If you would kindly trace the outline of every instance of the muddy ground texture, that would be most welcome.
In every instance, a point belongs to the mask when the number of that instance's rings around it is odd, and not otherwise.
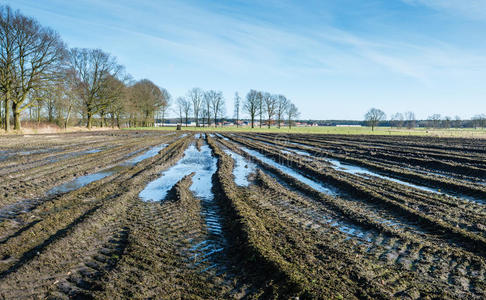
[[[0,299],[134,299],[143,298],[166,299],[194,298],[207,299],[288,299],[294,297],[304,299],[486,299],[486,142],[480,140],[407,137],[252,134],[248,133],[190,133],[147,131],[104,131],[48,135],[0,137]]]

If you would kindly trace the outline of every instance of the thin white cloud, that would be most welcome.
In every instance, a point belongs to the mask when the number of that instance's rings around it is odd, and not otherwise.
[[[472,19],[481,20],[486,20],[486,0],[401,0],[404,2],[411,5],[423,5],[432,8],[436,10],[444,11],[451,14],[457,15],[461,15]]]

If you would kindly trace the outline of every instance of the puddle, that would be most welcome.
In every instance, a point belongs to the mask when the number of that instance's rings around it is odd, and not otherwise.
[[[249,154],[257,158],[263,162],[277,168],[288,175],[303,183],[320,192],[331,195],[336,195],[336,192],[329,188],[324,186],[316,181],[312,180],[297,172],[293,169],[276,162],[272,159],[269,158],[255,150],[251,150],[245,147],[241,147],[240,149]]]
[[[122,165],[127,166],[131,166],[135,165],[144,160],[152,157],[156,155],[162,150],[168,146],[168,144],[161,144],[150,149],[141,155],[138,156],[123,163],[122,164]]]
[[[111,168],[98,172],[78,177],[73,180],[57,186],[48,191],[47,194],[51,195],[59,193],[66,193],[78,189],[87,185],[95,181],[100,180],[106,177],[119,172],[125,167],[131,166],[135,165],[143,160],[157,155],[159,151],[167,147],[167,144],[161,144],[150,149],[141,155],[120,164]],[[128,157],[143,151],[145,149],[141,149],[128,154],[124,157]]]
[[[30,211],[33,208],[37,205],[38,205],[39,201],[38,199],[26,199],[28,200],[23,200],[16,203],[5,206],[0,209],[0,222],[1,222],[5,219],[11,218],[21,213]]]
[[[366,168],[358,166],[340,162],[339,160],[328,158],[327,160],[330,162],[334,169],[348,173],[364,177],[373,176],[390,181],[407,186],[421,190],[441,195],[446,195],[451,197],[463,199],[481,204],[485,204],[484,200],[479,199],[471,196],[463,195],[452,193],[445,193],[443,190],[414,184],[394,178],[386,176],[370,170]]]
[[[139,195],[142,200],[147,201],[161,201],[167,196],[167,192],[179,181],[184,177],[194,172],[196,172],[193,178],[193,185],[191,185],[191,189],[197,197],[202,197],[207,192],[208,186],[211,186],[211,176],[208,177],[208,173],[214,168],[216,168],[216,159],[212,157],[211,150],[207,145],[201,146],[201,151],[200,153],[194,145],[190,145],[184,152],[183,158],[177,162],[177,164],[162,173],[163,176],[149,183],[146,187]]]
[[[100,180],[108,176],[113,174],[115,171],[106,170],[108,171],[103,171],[95,173],[82,176],[53,188],[46,193],[49,195],[60,193],[66,193],[80,188],[90,183],[95,181]]]
[[[223,139],[223,140],[228,141],[230,140],[226,137],[221,135],[222,134],[216,133],[216,136]]]
[[[443,194],[436,189],[423,186],[416,185],[408,182],[386,176],[380,174],[363,167],[358,166],[340,162],[339,160],[329,158],[326,160],[330,162],[334,169],[345,172],[350,174],[363,176],[364,175],[379,177],[379,178],[395,182],[404,185],[418,189],[434,193]]]
[[[250,174],[255,172],[256,166],[254,163],[250,162],[240,155],[228,149],[224,149],[224,152],[233,158],[234,162],[235,162],[233,170],[234,179],[235,183],[239,186],[247,186],[251,183],[248,181],[248,177]]]
[[[208,234],[208,238],[193,245],[188,251],[190,258],[191,265],[196,268],[202,268],[201,272],[205,272],[214,269],[218,272],[222,272],[225,268],[218,260],[217,255],[224,250],[226,242],[223,235],[221,215],[220,210],[214,199],[214,195],[212,191],[212,177],[217,169],[217,160],[212,154],[210,147],[206,144],[202,146],[199,152],[193,143],[184,152],[183,158],[177,162],[174,166],[163,172],[161,177],[151,182],[140,192],[139,197],[144,201],[161,201],[165,199],[169,190],[184,177],[194,172],[191,185],[189,189],[193,192],[194,196],[201,200],[201,214],[205,221]]]

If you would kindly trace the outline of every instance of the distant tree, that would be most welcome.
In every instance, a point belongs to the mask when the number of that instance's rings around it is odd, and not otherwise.
[[[289,103],[289,104],[286,111],[288,122],[288,126],[290,130],[292,126],[292,124],[300,114],[297,107],[292,103]]]
[[[372,108],[365,114],[365,121],[372,127],[372,131],[374,131],[374,128],[382,121],[386,118],[386,114],[381,110],[380,109]]]
[[[472,118],[474,128],[483,128],[483,130],[486,126],[486,115],[484,114],[478,114]]]
[[[281,126],[281,123],[288,108],[290,102],[286,97],[282,95],[278,95],[277,98],[276,110],[277,124],[278,128],[282,127]]]
[[[454,119],[453,126],[456,128],[460,128],[462,123],[461,119],[460,117],[456,115]]]
[[[184,97],[179,97],[177,101],[177,104],[179,108],[181,119],[181,126],[182,124],[182,114],[183,116],[184,114],[186,127],[188,126],[189,114],[190,116],[191,110],[191,105],[192,107],[191,101]]]
[[[452,122],[452,118],[450,116],[446,116],[445,118],[444,116],[444,119],[442,123],[443,124],[442,127],[448,129],[451,127]]]
[[[139,115],[141,120],[141,125],[145,127],[148,126],[153,126],[155,122],[155,116],[156,112],[160,110],[164,102],[166,97],[160,88],[151,81],[147,79],[142,79],[134,84],[131,88],[130,98],[130,102],[135,105],[135,111],[131,113],[136,116]],[[140,123],[140,120],[138,120],[134,123]]]
[[[267,121],[268,129],[269,127],[270,129],[272,120],[276,112],[277,104],[277,96],[266,93],[263,99],[264,101],[264,108],[267,114]]]
[[[199,118],[201,113],[201,108],[203,101],[204,95],[203,91],[199,88],[193,88],[188,92],[188,96],[187,96],[190,100],[192,104],[192,110],[196,124],[196,128],[200,126],[199,122]]]
[[[185,99],[182,97],[178,97],[176,100],[176,110],[178,114],[179,118],[179,124],[181,125],[183,124],[184,108],[184,104],[183,104]]]
[[[250,90],[247,95],[246,98],[243,108],[244,108],[245,112],[247,112],[250,118],[251,124],[251,128],[254,128],[254,125],[255,117],[258,111],[259,107],[259,92],[258,92],[254,90]]]
[[[221,91],[209,90],[211,91],[207,91],[204,95],[204,104],[207,116],[207,123],[209,127],[211,123],[211,117],[212,115],[213,119],[215,127],[216,127],[217,118],[221,115],[221,110],[222,112],[224,102],[223,95]]]
[[[398,112],[393,115],[392,114],[391,121],[392,126],[399,128],[401,128],[402,127],[404,122],[404,118],[403,114]]]
[[[258,92],[257,96],[258,102],[258,107],[259,123],[259,127],[262,128],[263,119],[264,111],[264,97],[266,97],[265,92]],[[268,95],[269,97],[269,94]]]
[[[206,92],[205,91],[202,102],[203,110],[202,115],[204,120],[205,118],[206,120],[206,122],[208,126],[209,127],[211,123],[211,114],[212,96],[213,98],[216,92],[213,90],[211,90]],[[203,120],[203,127],[205,126]]]
[[[70,50],[69,56],[70,64],[78,84],[77,90],[82,101],[86,113],[87,121],[86,128],[91,129],[92,127],[93,117],[106,109],[109,104],[111,99],[105,97],[106,93],[105,89],[108,87],[107,82],[111,77],[117,77],[122,74],[123,67],[117,63],[115,58],[99,49],[83,49],[75,48]]]
[[[162,101],[160,102],[160,106],[159,110],[161,114],[161,118],[162,124],[165,124],[166,116],[167,113],[170,108],[171,104],[171,96],[169,92],[164,88],[160,88],[162,96]]]
[[[14,130],[21,130],[20,116],[22,111],[35,103],[27,100],[31,91],[45,89],[50,83],[57,80],[63,65],[62,62],[65,56],[65,46],[58,33],[49,28],[41,26],[34,18],[24,16],[18,11],[14,11],[8,6],[0,6],[0,89],[4,95],[5,109],[5,129],[9,129],[9,111],[11,103],[14,117]]]
[[[236,119],[236,123],[237,129],[239,126],[240,108],[241,103],[241,99],[238,93],[239,92],[235,92],[234,103],[234,116]]]
[[[211,105],[214,123],[215,128],[216,127],[218,118],[222,118],[223,115],[225,110],[223,93],[220,91],[214,94],[211,98]]]
[[[415,128],[416,124],[416,120],[414,112],[409,111],[405,113],[405,120],[406,126],[408,129],[412,129]]]
[[[429,127],[438,128],[440,127],[441,119],[442,118],[440,114],[434,114],[430,116],[426,119],[429,121]]]

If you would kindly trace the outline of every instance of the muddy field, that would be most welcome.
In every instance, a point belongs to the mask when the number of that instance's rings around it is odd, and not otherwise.
[[[486,293],[486,142],[479,140],[406,137],[253,134],[249,133],[199,133],[106,131],[49,135],[0,137],[0,299],[54,299],[185,298],[226,299],[230,298],[371,299],[485,299]]]

